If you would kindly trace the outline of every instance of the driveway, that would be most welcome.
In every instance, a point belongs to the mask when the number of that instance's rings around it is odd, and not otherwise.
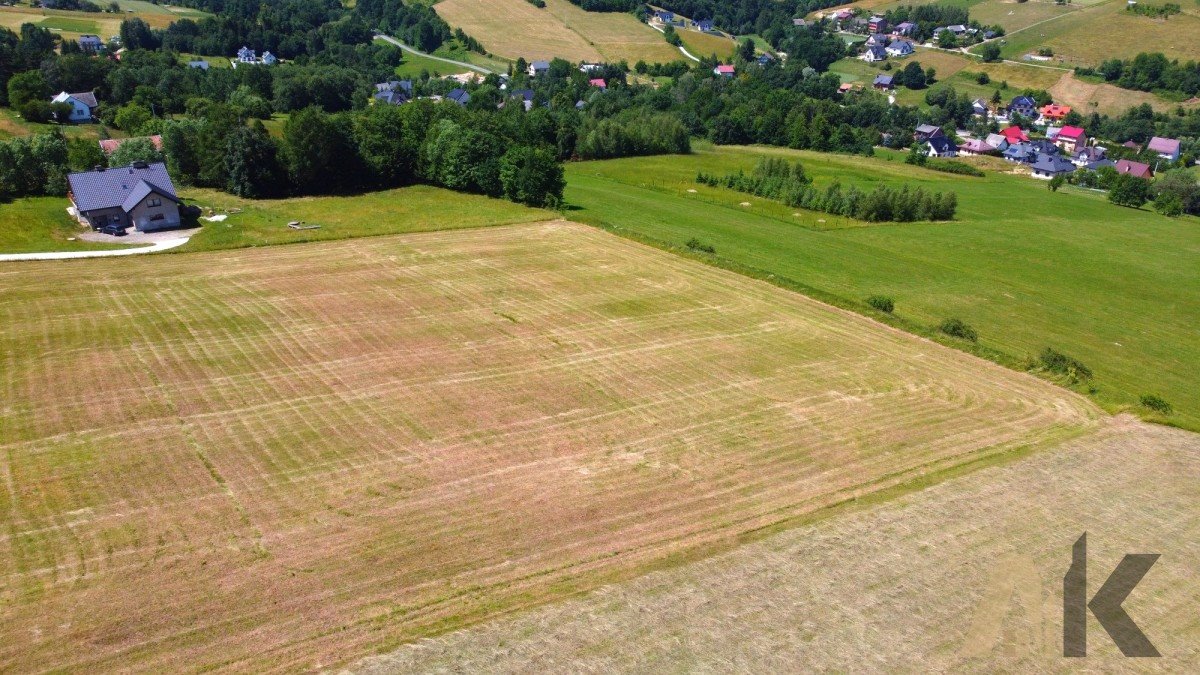
[[[176,248],[188,242],[191,236],[198,232],[199,228],[186,229],[150,233],[134,232],[122,237],[115,237],[91,231],[79,235],[80,240],[102,243],[117,243],[135,245],[133,248],[97,251],[47,252],[15,254],[0,254],[0,262],[42,260],[57,260],[125,256],[152,253]]]

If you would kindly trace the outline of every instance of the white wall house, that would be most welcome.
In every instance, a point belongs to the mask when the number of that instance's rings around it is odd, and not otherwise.
[[[90,122],[93,118],[98,104],[94,94],[90,92],[78,93],[69,93],[64,91],[52,98],[51,103],[64,103],[72,106],[68,122]]]

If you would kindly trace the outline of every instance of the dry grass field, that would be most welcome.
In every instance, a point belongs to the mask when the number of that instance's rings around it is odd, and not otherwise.
[[[95,32],[105,39],[119,33],[120,23],[131,16],[136,16],[144,20],[153,28],[163,29],[179,17],[171,13],[149,12],[139,11],[135,14],[88,13],[73,11],[51,10],[27,7],[0,7],[0,25],[17,32],[21,24],[30,23],[53,30],[67,39],[76,39],[81,34]],[[193,13],[198,17],[202,13]]]
[[[541,603],[735,543],[741,536],[856,498],[1088,432],[1098,424],[1098,410],[1070,392],[779,289],[578,225],[560,222],[112,261],[16,264],[0,268],[0,523],[0,670],[299,670],[334,665],[517,608]]]
[[[588,61],[668,62],[682,59],[682,54],[665,42],[662,34],[639,22],[630,14],[586,12],[565,0],[547,0],[547,8],[540,9],[523,0],[446,0],[435,5],[435,9],[450,25],[461,28],[481,42],[488,51],[506,58],[545,59],[559,57],[575,62]]]
[[[1196,672],[1200,667],[1200,629],[1194,610],[1200,602],[1200,518],[1200,435],[1118,419],[1101,433],[1007,466],[989,468],[883,505],[784,532],[711,559],[605,587],[585,597],[406,647],[389,656],[369,659],[353,668],[363,673],[434,672],[900,672]],[[1088,532],[1088,588],[1093,594],[1125,553],[1158,553],[1162,555],[1123,605],[1164,657],[1125,659],[1094,619],[1089,619],[1087,659],[1062,658],[1062,577],[1070,563],[1072,543]]]
[[[1125,89],[1110,84],[1089,82],[1076,79],[1073,73],[1066,73],[1048,90],[1053,96],[1055,101],[1068,104],[1085,114],[1095,111],[1104,114],[1120,114],[1132,107],[1147,103],[1158,112],[1172,112],[1179,108],[1190,109],[1200,104],[1194,101],[1182,102],[1174,102],[1166,100],[1152,93]]]

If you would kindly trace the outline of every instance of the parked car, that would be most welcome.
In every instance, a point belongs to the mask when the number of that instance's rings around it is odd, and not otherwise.
[[[100,230],[101,233],[113,236],[124,236],[126,233],[126,227],[116,224],[109,224],[104,226]]]

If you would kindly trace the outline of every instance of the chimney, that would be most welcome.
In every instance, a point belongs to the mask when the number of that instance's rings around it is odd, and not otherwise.
[[[139,169],[139,170],[148,168],[147,162],[143,161],[137,161],[132,164],[132,169]]]
[[[98,165],[94,165],[94,171],[99,172],[101,172],[105,171],[106,166],[97,164]]]

